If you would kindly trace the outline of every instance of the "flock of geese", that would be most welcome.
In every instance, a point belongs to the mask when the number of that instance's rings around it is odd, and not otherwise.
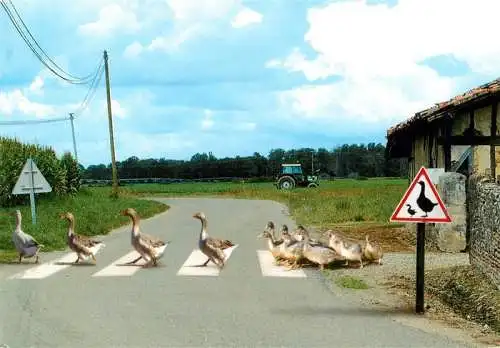
[[[345,265],[349,265],[349,261],[357,261],[363,268],[363,261],[382,263],[383,252],[380,246],[369,241],[367,234],[364,243],[348,241],[330,229],[324,233],[328,235],[328,245],[310,238],[308,231],[301,224],[292,234],[288,230],[287,225],[282,225],[281,236],[278,240],[275,235],[275,224],[269,220],[264,231],[256,237],[267,239],[269,250],[275,258],[277,265],[289,264],[288,270],[295,269],[304,261],[308,261],[318,265],[322,270],[327,265],[338,260],[345,260]],[[142,259],[146,262],[142,267],[156,266],[170,241],[166,241],[142,232],[139,225],[140,217],[134,208],[127,208],[119,213],[124,216],[128,216],[132,220],[131,239],[132,248],[140,255],[135,259],[125,264],[127,265],[135,264]],[[220,269],[224,268],[226,257],[223,250],[235,246],[232,241],[209,236],[207,230],[207,218],[203,212],[196,212],[192,217],[201,221],[201,228],[198,243],[198,248],[208,259],[198,267],[206,267],[210,261]],[[60,218],[68,221],[67,240],[68,247],[77,255],[76,263],[89,258],[96,264],[96,253],[105,246],[103,242],[75,232],[75,218],[71,212],[60,213]],[[16,227],[11,238],[19,255],[19,263],[25,258],[35,257],[35,264],[39,261],[39,253],[43,246],[30,235],[24,232],[21,226],[22,218],[20,210],[16,210],[13,214],[16,218]]]
[[[135,259],[125,264],[130,265],[135,264],[142,259],[145,261],[144,267],[157,266],[158,260],[162,257],[167,246],[171,242],[162,240],[156,237],[141,232],[139,224],[140,218],[135,209],[130,208],[121,211],[121,215],[130,217],[132,221],[131,238],[131,245],[140,256]],[[224,267],[226,257],[223,250],[236,245],[229,240],[216,238],[209,236],[207,232],[207,218],[203,212],[194,213],[192,217],[201,220],[201,229],[199,237],[198,246],[200,250],[207,258],[206,262],[200,265],[201,267],[206,266],[211,261],[221,269]],[[77,254],[77,258],[74,263],[91,258],[96,264],[96,255],[99,250],[105,246],[103,242],[90,237],[75,233],[75,220],[74,215],[70,212],[60,213],[60,218],[68,221],[67,240],[68,247]],[[39,262],[39,253],[44,245],[35,240],[32,236],[26,233],[22,229],[22,216],[20,210],[16,210],[13,214],[16,218],[16,227],[12,236],[12,240],[19,255],[19,264],[23,258],[35,258],[35,263]]]
[[[272,254],[276,261],[276,265],[289,265],[288,270],[296,269],[304,261],[318,265],[321,271],[326,266],[338,260],[345,260],[345,265],[348,266],[350,261],[355,261],[359,262],[360,268],[363,268],[363,261],[376,262],[380,265],[382,264],[383,251],[381,246],[375,243],[371,243],[367,234],[364,243],[349,241],[337,233],[332,230],[327,230],[324,234],[328,235],[328,243],[325,244],[317,240],[311,239],[308,231],[301,225],[292,233],[289,232],[287,224],[282,225],[281,234],[279,240],[275,234],[275,226],[273,222],[269,221],[266,226],[264,231],[257,236],[257,238],[263,238],[267,240],[269,250]]]

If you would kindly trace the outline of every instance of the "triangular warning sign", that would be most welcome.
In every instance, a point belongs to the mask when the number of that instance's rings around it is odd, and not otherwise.
[[[428,172],[425,167],[421,167],[392,215],[390,219],[391,222],[405,222],[428,223],[448,223],[452,222],[451,218],[438,193],[435,186],[431,180]]]
[[[30,158],[28,158],[13,189],[12,192],[14,194],[29,194],[33,188],[34,193],[52,192],[52,188],[36,165],[34,161]]]

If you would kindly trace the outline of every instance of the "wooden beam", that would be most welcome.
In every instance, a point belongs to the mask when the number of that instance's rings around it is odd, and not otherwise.
[[[496,180],[496,151],[494,139],[496,137],[497,129],[497,111],[498,101],[495,100],[492,105],[491,118],[491,134],[490,151],[490,162],[491,174],[493,179]]]
[[[452,134],[452,121],[451,116],[452,115],[448,114],[445,116],[444,125],[444,141],[443,145],[444,151],[444,161],[445,171],[449,171],[451,168],[451,156]]]
[[[484,145],[489,145],[500,146],[500,136],[496,136],[492,137],[488,136],[450,136],[450,145],[467,145],[471,146]],[[442,145],[445,144],[445,137],[438,137],[438,143]]]
[[[435,137],[434,135],[434,131],[432,128],[427,135],[428,156],[428,168],[433,168],[434,166],[432,153],[433,151],[433,145]]]

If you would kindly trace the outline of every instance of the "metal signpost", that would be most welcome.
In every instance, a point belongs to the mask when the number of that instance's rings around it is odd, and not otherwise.
[[[31,158],[28,158],[16,183],[13,189],[12,194],[18,195],[21,194],[29,194],[30,196],[31,213],[32,217],[32,223],[36,224],[35,196],[35,193],[42,193],[51,192],[52,188],[38,168],[35,163]]]
[[[425,223],[451,223],[452,221],[447,210],[442,201],[430,177],[429,173],[425,167],[421,167],[401,200],[395,210],[390,219],[391,222],[402,222],[417,223],[416,254],[416,313],[424,313],[424,278],[425,256]]]

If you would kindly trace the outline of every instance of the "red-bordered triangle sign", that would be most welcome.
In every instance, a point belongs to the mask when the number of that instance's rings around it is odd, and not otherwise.
[[[391,222],[443,223],[451,223],[452,221],[449,214],[438,193],[435,186],[431,180],[428,172],[425,167],[421,167],[390,218]]]

